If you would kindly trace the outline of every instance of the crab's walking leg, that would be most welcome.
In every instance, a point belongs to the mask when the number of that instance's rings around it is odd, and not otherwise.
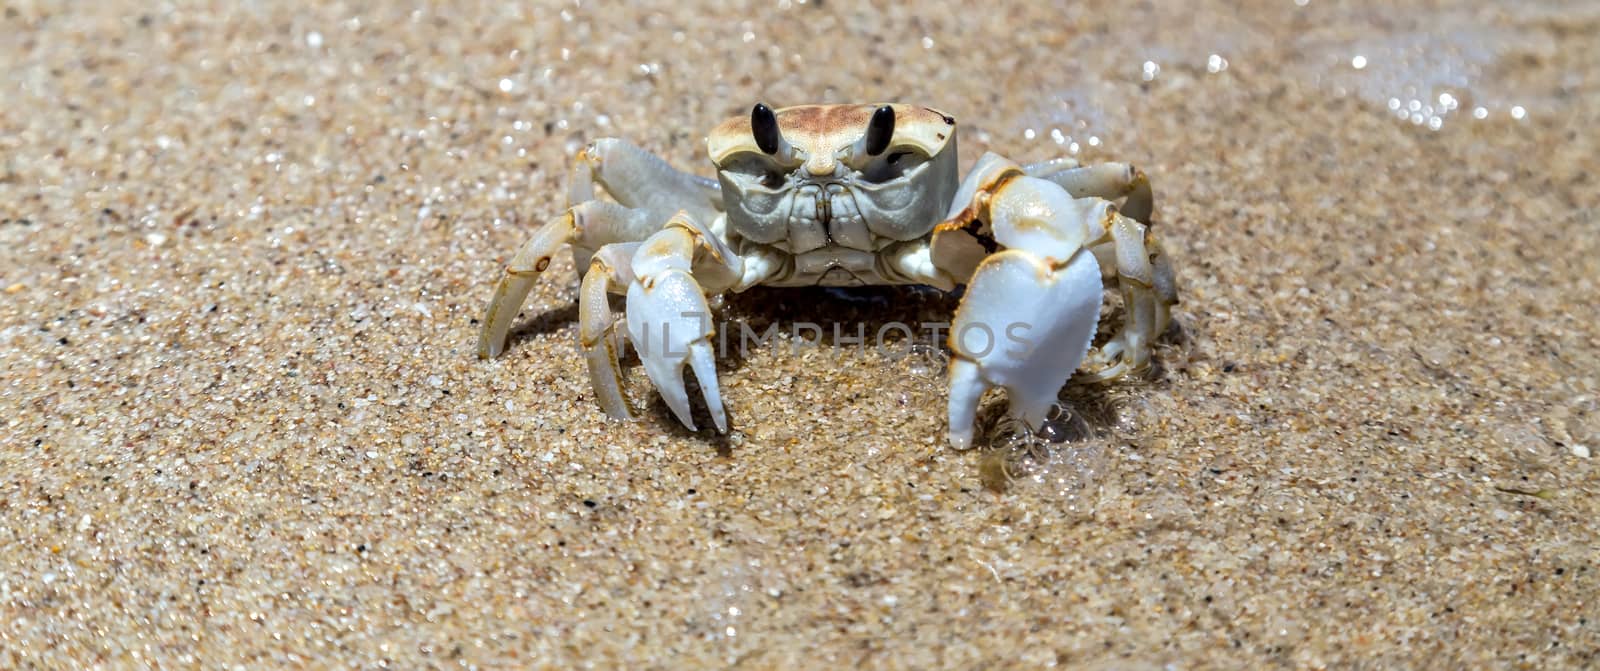
[[[1087,381],[1103,381],[1144,370],[1149,366],[1151,344],[1168,327],[1172,306],[1178,302],[1173,272],[1168,260],[1147,226],[1120,214],[1113,217],[1107,232],[1111,242],[1098,244],[1094,251],[1101,252],[1108,247],[1115,260],[1115,278],[1123,297],[1126,316],[1122,329],[1100,348],[1088,354],[1089,367],[1082,374]]]
[[[738,284],[744,274],[743,261],[706,227],[685,212],[678,212],[661,230],[642,243],[632,260],[634,280],[628,288],[626,323],[630,338],[650,379],[676,417],[688,428],[695,431],[681,369],[686,362],[694,372],[717,430],[727,431],[727,422],[718,384],[712,347],[714,331],[705,291],[720,293]]]
[[[587,362],[592,386],[598,402],[611,417],[630,420],[634,415],[624,393],[622,372],[619,361],[624,342],[622,333],[616,329],[616,323],[609,306],[608,293],[624,293],[634,280],[631,268],[632,258],[642,242],[605,244],[592,256],[589,269],[581,283],[579,299],[579,340]]]
[[[568,211],[538,231],[507,266],[483,320],[478,347],[479,357],[490,358],[501,352],[512,320],[539,277],[562,246],[571,242],[576,269],[581,275],[589,268],[592,255],[607,243],[640,241],[652,234],[680,208],[710,220],[721,207],[718,183],[676,170],[662,160],[625,141],[605,137],[580,150],[574,160],[568,187]],[[595,188],[597,184],[618,202],[595,201]]]
[[[571,242],[580,263],[587,264],[594,251],[609,243],[641,240],[655,229],[647,211],[601,201],[592,200],[577,204],[537,231],[505,268],[486,311],[481,328],[478,349],[479,358],[492,358],[502,352],[510,326],[526,297],[561,248]]]
[[[697,221],[711,222],[721,210],[720,186],[717,181],[677,170],[665,161],[624,140],[602,137],[578,152],[569,182],[569,206],[594,199],[594,187],[596,182],[619,203],[627,207],[648,210],[653,222],[659,225],[681,209]]]
[[[1143,370],[1149,365],[1150,343],[1165,330],[1170,321],[1170,309],[1178,302],[1174,275],[1169,261],[1152,232],[1153,193],[1148,179],[1143,172],[1128,164],[1111,163],[1080,167],[1070,158],[1027,165],[1023,169],[1028,175],[1047,179],[1061,186],[1076,198],[1126,199],[1105,232],[1106,242],[1096,241],[1094,250],[1101,261],[1108,280],[1114,279],[1123,297],[1127,314],[1123,329],[1102,347],[1088,354],[1089,369],[1082,374],[1087,381],[1104,381]]]
[[[1059,185],[1075,198],[1095,197],[1110,200],[1126,198],[1119,208],[1123,215],[1146,225],[1150,223],[1154,205],[1152,188],[1146,175],[1135,167],[1124,163],[1107,163],[1080,167],[1073,159],[1056,159],[1027,165],[1023,169],[1027,175],[1046,179]]]

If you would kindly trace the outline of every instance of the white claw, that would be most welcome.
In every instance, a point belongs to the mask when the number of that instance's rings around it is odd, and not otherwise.
[[[683,365],[688,362],[694,371],[718,430],[726,431],[726,421],[720,395],[710,341],[713,336],[709,308],[695,280],[685,270],[673,268],[632,284],[628,291],[626,323],[630,338],[650,379],[676,417],[690,430],[697,430],[691,415],[688,397],[683,378]]]
[[[961,358],[955,358],[950,362],[949,371],[950,380],[948,408],[949,418],[949,441],[955,450],[965,450],[971,447],[977,407],[982,395],[989,386],[981,380],[977,363]]]
[[[692,418],[686,389],[682,374],[681,362],[673,363],[658,358],[645,362],[646,372],[668,406],[683,425],[693,432],[698,430]]]
[[[970,446],[977,403],[983,392],[992,387],[1004,387],[1007,392],[1010,412],[1035,430],[1043,424],[1064,383],[1082,363],[1098,324],[1102,287],[1099,265],[1092,253],[1080,252],[1058,269],[1032,253],[1009,250],[987,257],[974,274],[951,329],[950,345],[955,354],[950,371],[949,433],[952,446],[960,450]]]
[[[689,363],[701,386],[708,409],[719,432],[727,433],[727,423],[716,374],[714,357],[711,345],[703,340],[692,343]]]

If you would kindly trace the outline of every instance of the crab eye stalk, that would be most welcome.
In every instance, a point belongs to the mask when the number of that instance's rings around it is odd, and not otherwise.
[[[869,155],[875,156],[884,152],[888,147],[893,135],[895,123],[895,115],[891,106],[885,105],[876,110],[870,119],[864,140],[864,151]]]
[[[774,155],[779,151],[781,138],[775,114],[769,107],[762,103],[757,103],[753,108],[751,114],[751,126],[753,135],[759,149],[769,155]]]

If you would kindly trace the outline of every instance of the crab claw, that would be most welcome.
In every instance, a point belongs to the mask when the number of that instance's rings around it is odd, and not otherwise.
[[[714,357],[710,341],[715,333],[711,327],[710,310],[697,282],[684,269],[672,268],[633,283],[628,290],[626,322],[630,338],[650,379],[676,417],[691,430],[697,430],[691,415],[682,369],[685,362],[690,365],[701,387],[706,403],[718,430],[726,432],[727,424],[716,375]]]
[[[984,392],[994,387],[1006,388],[1010,412],[1035,430],[1043,424],[1063,385],[1083,360],[1096,331],[1102,300],[1101,270],[1092,252],[1081,250],[1060,266],[1027,251],[1011,249],[986,257],[973,274],[950,331],[948,343],[954,355],[950,366],[949,441],[957,450],[971,447],[977,407]]]
[[[714,291],[726,290],[742,273],[742,261],[687,212],[680,212],[640,246],[631,263],[634,279],[628,287],[626,313],[629,336],[651,380],[675,415],[688,429],[695,430],[681,368],[687,362],[694,372],[718,431],[727,431],[727,423],[715,370],[711,339],[714,335],[704,288],[695,273],[709,282]]]

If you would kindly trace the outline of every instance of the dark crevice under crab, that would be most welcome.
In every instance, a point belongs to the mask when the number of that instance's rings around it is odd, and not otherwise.
[[[1171,266],[1149,229],[1154,199],[1146,176],[1128,164],[1081,165],[1064,158],[1024,166],[987,152],[962,180],[958,175],[955,119],[936,110],[903,104],[806,105],[774,110],[758,103],[749,116],[731,119],[713,129],[706,142],[719,179],[693,176],[622,140],[601,139],[579,152],[572,172],[568,210],[538,231],[507,266],[484,317],[478,350],[485,359],[499,354],[514,316],[555,253],[570,244],[580,272],[579,337],[599,404],[614,418],[632,418],[618,355],[632,341],[648,376],[678,419],[694,430],[682,368],[692,367],[718,430],[728,430],[711,346],[714,338],[706,296],[761,286],[843,286],[921,284],[948,290],[967,285],[949,332],[949,441],[958,448],[970,447],[978,400],[989,387],[1006,388],[1010,413],[1037,430],[1069,376],[1105,381],[1148,368],[1153,340],[1166,329],[1177,294]],[[1122,292],[1126,321],[1102,347],[1091,348],[1108,282]],[[607,293],[626,294],[624,328],[620,330],[607,301]],[[595,199],[594,184],[599,183],[615,202]]]

